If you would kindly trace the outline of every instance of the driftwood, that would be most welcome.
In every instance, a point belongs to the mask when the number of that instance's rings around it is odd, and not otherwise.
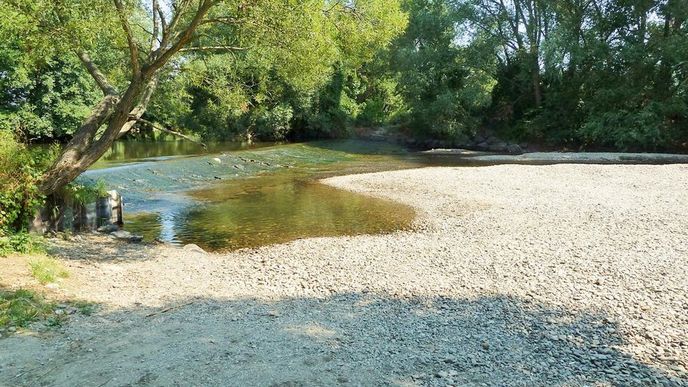
[[[141,122],[150,126],[156,130],[162,131],[195,143],[200,145],[206,149],[207,145],[179,132],[164,128],[164,127],[155,123],[142,118],[132,117],[132,119],[136,119],[136,121]]]

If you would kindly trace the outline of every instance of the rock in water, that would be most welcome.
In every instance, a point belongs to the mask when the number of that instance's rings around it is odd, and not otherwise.
[[[221,159],[216,157],[216,158],[211,159],[218,164],[221,164],[222,162],[222,160]]]
[[[195,244],[188,244],[184,245],[183,249],[187,251],[200,253],[203,254],[207,254],[207,252],[197,245]]]
[[[495,152],[506,152],[508,147],[507,143],[499,141],[497,141],[488,145],[488,151]]]
[[[514,155],[520,155],[524,153],[522,147],[516,144],[509,144],[506,149],[507,153]]]

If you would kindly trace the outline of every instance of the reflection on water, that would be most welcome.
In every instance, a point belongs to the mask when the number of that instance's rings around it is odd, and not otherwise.
[[[254,247],[308,237],[385,233],[409,227],[414,217],[413,209],[400,204],[330,187],[317,182],[318,178],[354,173],[409,168],[421,165],[402,148],[388,144],[359,141],[326,141],[288,145],[260,144],[246,150],[246,144],[226,143],[210,145],[209,151],[216,153],[194,156],[194,152],[206,152],[196,144],[175,141],[159,142],[119,142],[101,162],[104,168],[90,170],[82,175],[82,179],[104,180],[123,195],[125,202],[125,229],[144,236],[145,241],[159,240],[176,243],[193,243],[212,251]]]
[[[167,218],[163,215],[148,214],[129,220],[126,226],[130,231],[141,233],[147,239],[159,239],[184,243],[194,243],[208,250],[236,249],[278,243],[308,237],[385,233],[409,227],[415,215],[411,208],[389,201],[365,196],[333,188],[308,179],[298,178],[288,173],[249,179],[245,179],[190,193],[204,203]]]
[[[230,151],[258,148],[275,145],[275,143],[220,142],[208,142],[205,147],[198,143],[187,141],[172,137],[155,140],[126,140],[116,141],[100,160],[91,167],[91,169],[97,169],[109,167],[117,164],[134,162],[139,161],[152,161],[161,160],[172,157],[200,155],[205,154],[213,154]]]

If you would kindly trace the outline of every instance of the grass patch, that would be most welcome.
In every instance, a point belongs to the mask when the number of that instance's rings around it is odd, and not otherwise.
[[[76,308],[79,312],[80,313],[86,316],[90,316],[91,315],[96,311],[97,307],[97,305],[91,302],[81,301],[76,301],[71,303],[72,306]]]
[[[70,315],[78,313],[86,316],[90,316],[98,309],[96,304],[84,301],[69,301],[65,303],[59,303],[48,300],[37,292],[28,289],[8,290],[4,290],[0,289],[0,332],[8,330],[11,332],[19,328],[26,328],[30,323],[39,321],[44,323],[46,327],[54,327],[59,326],[68,320]]]
[[[52,283],[61,278],[66,278],[70,275],[66,270],[57,260],[47,257],[42,257],[38,258],[35,258],[29,261],[29,267],[30,265],[32,275],[42,284]]]
[[[45,253],[45,241],[43,237],[25,232],[7,234],[0,230],[0,257],[6,256],[15,253],[26,254]]]
[[[45,300],[42,296],[32,291],[24,289],[20,289],[15,291],[4,291],[0,290],[0,328],[13,327],[25,327],[31,322],[41,319],[47,319],[50,325],[55,325],[59,324],[54,311],[56,304]]]

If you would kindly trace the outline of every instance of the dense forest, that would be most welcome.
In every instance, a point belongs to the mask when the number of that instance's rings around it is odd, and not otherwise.
[[[253,138],[263,140],[301,139],[347,136],[353,127],[394,126],[420,136],[453,140],[488,128],[509,139],[540,142],[554,146],[629,149],[675,149],[688,139],[687,119],[688,39],[688,7],[683,1],[613,0],[516,1],[488,0],[405,0],[401,2],[371,0],[350,2],[320,1],[265,2],[259,6],[230,2],[249,23],[220,22],[199,34],[198,41],[178,54],[162,70],[144,116],[149,121],[216,139]],[[69,140],[102,96],[75,50],[89,47],[91,57],[115,84],[126,82],[129,56],[117,20],[116,9],[107,2],[35,2],[4,4],[0,58],[0,126],[27,142]],[[147,1],[125,3],[137,44],[153,39],[149,14],[154,13]]]
[[[688,6],[680,0],[568,0],[558,1],[504,0],[304,1],[285,2],[227,2],[237,22],[227,19],[198,32],[198,40],[171,59],[157,76],[157,86],[143,116],[149,121],[214,139],[252,138],[262,140],[301,139],[347,136],[354,127],[393,126],[420,136],[452,140],[489,128],[505,138],[573,148],[658,149],[678,148],[687,140],[688,88]],[[90,57],[117,86],[125,82],[131,65],[115,7],[108,2],[50,2],[33,1],[4,4],[0,53],[0,125],[26,142],[68,141],[102,95],[75,50],[88,48]],[[124,4],[137,45],[154,41],[150,15],[155,2],[131,2]]]
[[[232,0],[107,0],[1,0],[0,5],[0,179],[3,185],[0,225],[15,224],[35,197],[52,194],[64,187],[99,158],[118,137],[139,135],[158,127],[205,139],[265,141],[347,137],[361,128],[379,128],[411,138],[439,140],[454,147],[486,133],[512,142],[526,142],[551,149],[688,150],[688,6],[684,0]],[[28,143],[62,143],[39,155],[19,155]]]

